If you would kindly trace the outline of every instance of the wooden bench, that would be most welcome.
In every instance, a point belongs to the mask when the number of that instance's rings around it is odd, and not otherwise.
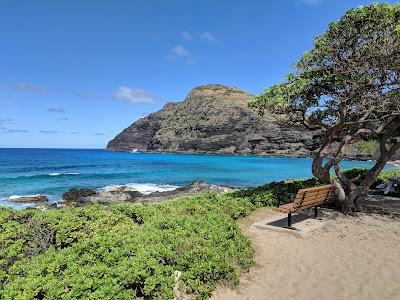
[[[318,215],[318,206],[322,205],[329,197],[333,189],[334,185],[324,185],[319,187],[307,188],[298,190],[293,202],[275,207],[272,210],[288,214],[288,228],[292,228],[291,219],[291,214],[298,211],[308,208],[315,207],[315,219]]]

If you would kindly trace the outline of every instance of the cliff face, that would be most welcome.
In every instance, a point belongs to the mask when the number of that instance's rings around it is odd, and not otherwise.
[[[301,126],[285,126],[278,122],[275,116],[267,113],[264,117],[259,116],[246,105],[254,96],[235,87],[229,87],[221,85],[205,85],[193,89],[183,102],[168,103],[159,111],[137,121],[117,135],[107,146],[107,150],[122,151],[131,151],[135,149],[139,151],[160,152],[208,153],[231,154],[243,154],[289,156],[295,156],[299,157],[311,155],[318,147],[320,140],[319,136]]]

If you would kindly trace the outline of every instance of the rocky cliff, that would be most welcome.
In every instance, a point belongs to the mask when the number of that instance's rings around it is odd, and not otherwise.
[[[266,114],[263,118],[247,107],[248,103],[254,96],[237,88],[220,85],[207,85],[194,88],[183,102],[168,103],[159,111],[140,119],[124,130],[108,143],[107,149],[117,151],[171,152],[232,154],[246,154],[274,156],[291,156],[302,157],[310,155],[318,148],[320,137],[301,126],[283,125],[271,114]]]
[[[113,151],[167,152],[180,153],[201,153],[224,154],[302,157],[311,156],[321,143],[321,137],[318,132],[310,131],[303,126],[282,122],[282,119],[278,120],[276,115],[267,113],[262,117],[249,108],[248,103],[253,99],[252,95],[235,87],[213,84],[194,88],[182,102],[169,102],[159,111],[138,120],[124,130],[108,143],[107,149]],[[372,142],[365,142],[346,149],[346,158],[360,160],[373,159],[379,156],[377,144]],[[392,159],[400,159],[400,150]],[[332,148],[332,152],[337,147],[337,143]]]

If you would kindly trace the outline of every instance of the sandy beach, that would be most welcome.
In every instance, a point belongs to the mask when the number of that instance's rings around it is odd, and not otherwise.
[[[215,300],[248,299],[342,299],[400,299],[400,220],[388,217],[377,215],[360,214],[354,217],[340,215],[332,222],[325,227],[318,230],[308,237],[297,237],[290,234],[265,230],[250,225],[255,222],[260,221],[274,213],[268,208],[261,208],[251,215],[239,221],[241,228],[252,241],[256,252],[255,257],[256,266],[240,276],[240,285],[235,287],[227,286],[220,286],[211,298]]]

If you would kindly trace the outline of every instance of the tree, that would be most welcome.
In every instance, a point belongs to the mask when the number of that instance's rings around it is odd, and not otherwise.
[[[334,184],[337,201],[343,212],[351,213],[359,209],[360,201],[374,182],[388,160],[400,147],[400,4],[372,4],[372,5],[350,10],[338,21],[330,24],[328,30],[316,39],[312,50],[303,54],[300,60],[295,66],[295,71],[289,74],[285,82],[268,88],[249,104],[262,115],[266,109],[282,115],[284,120],[304,124],[308,129],[321,131],[323,141],[313,160],[312,169],[314,176],[324,182]],[[363,177],[347,178],[340,169],[339,163],[343,158],[346,147],[362,140],[375,141],[379,142],[379,156],[374,166]],[[330,170],[334,168],[336,176],[331,175]]]

